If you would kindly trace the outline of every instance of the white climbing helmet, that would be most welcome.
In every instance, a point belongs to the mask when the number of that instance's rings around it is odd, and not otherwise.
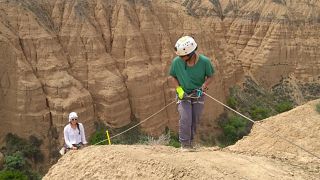
[[[187,55],[191,53],[197,48],[197,44],[193,38],[189,36],[184,36],[179,39],[178,40],[175,45],[176,54],[179,56],[183,56]]]
[[[78,117],[78,116],[76,112],[71,112],[69,115],[69,122],[73,119],[79,118]]]

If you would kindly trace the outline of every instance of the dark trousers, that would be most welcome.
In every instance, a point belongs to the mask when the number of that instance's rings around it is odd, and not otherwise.
[[[180,115],[179,126],[179,139],[180,143],[184,146],[191,146],[192,144],[193,139],[196,132],[196,128],[198,123],[199,123],[200,116],[203,110],[204,106],[204,96],[195,99],[183,100],[179,100],[178,103],[178,111]]]
[[[83,143],[81,142],[77,144],[72,144],[75,148],[76,146],[78,150],[79,149],[83,146]],[[65,143],[64,147],[67,149],[71,149],[72,148],[68,147]]]

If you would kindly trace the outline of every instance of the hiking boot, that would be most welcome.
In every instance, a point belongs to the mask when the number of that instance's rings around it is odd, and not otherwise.
[[[64,147],[62,147],[59,152],[62,156],[63,155],[66,153],[66,148]]]
[[[181,145],[181,152],[193,152],[196,150],[190,145]]]

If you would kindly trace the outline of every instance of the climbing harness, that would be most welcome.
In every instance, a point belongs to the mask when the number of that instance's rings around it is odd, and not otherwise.
[[[190,92],[191,93],[186,93],[186,94],[183,99],[187,100],[194,99],[199,99],[203,94],[203,93],[202,89],[198,88],[199,89],[195,89]]]

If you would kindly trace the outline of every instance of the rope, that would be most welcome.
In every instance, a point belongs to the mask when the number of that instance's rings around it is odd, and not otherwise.
[[[320,157],[314,153],[296,144],[290,140],[280,135],[276,132],[274,132],[263,126],[259,124],[258,124],[253,120],[244,115],[237,111],[224,104],[218,100],[214,98],[208,94],[204,92],[202,92],[202,93],[218,103],[223,106],[237,114],[250,121],[254,124],[259,126],[263,129],[272,134],[275,135],[289,143],[297,147],[315,157],[319,159],[320,159]],[[109,138],[111,139],[121,135],[143,123],[148,120],[154,116],[158,114],[166,108],[175,102],[175,100],[174,100],[155,113],[145,119],[141,121],[137,124],[115,135]],[[103,142],[107,141],[107,139],[105,139],[103,140],[98,142],[93,145],[97,145]]]
[[[171,102],[155,113],[145,119],[141,121],[137,124],[117,134],[109,138],[111,139],[116,137],[127,132],[128,131],[134,128],[148,120],[154,116],[158,114],[170,105],[174,103],[175,101],[175,100]],[[108,140],[106,139],[103,140],[94,144],[95,145],[99,144]]]
[[[290,140],[289,140],[286,138],[280,135],[276,132],[274,132],[263,126],[259,124],[258,124],[253,120],[240,113],[235,110],[224,104],[218,100],[214,98],[208,94],[204,92],[202,93],[204,94],[213,100],[217,102],[223,106],[239,115],[250,121],[259,126],[265,130],[271,133],[272,134],[277,136],[289,143],[299,148],[313,156],[319,159],[320,159],[320,157],[314,153],[296,144]]]

